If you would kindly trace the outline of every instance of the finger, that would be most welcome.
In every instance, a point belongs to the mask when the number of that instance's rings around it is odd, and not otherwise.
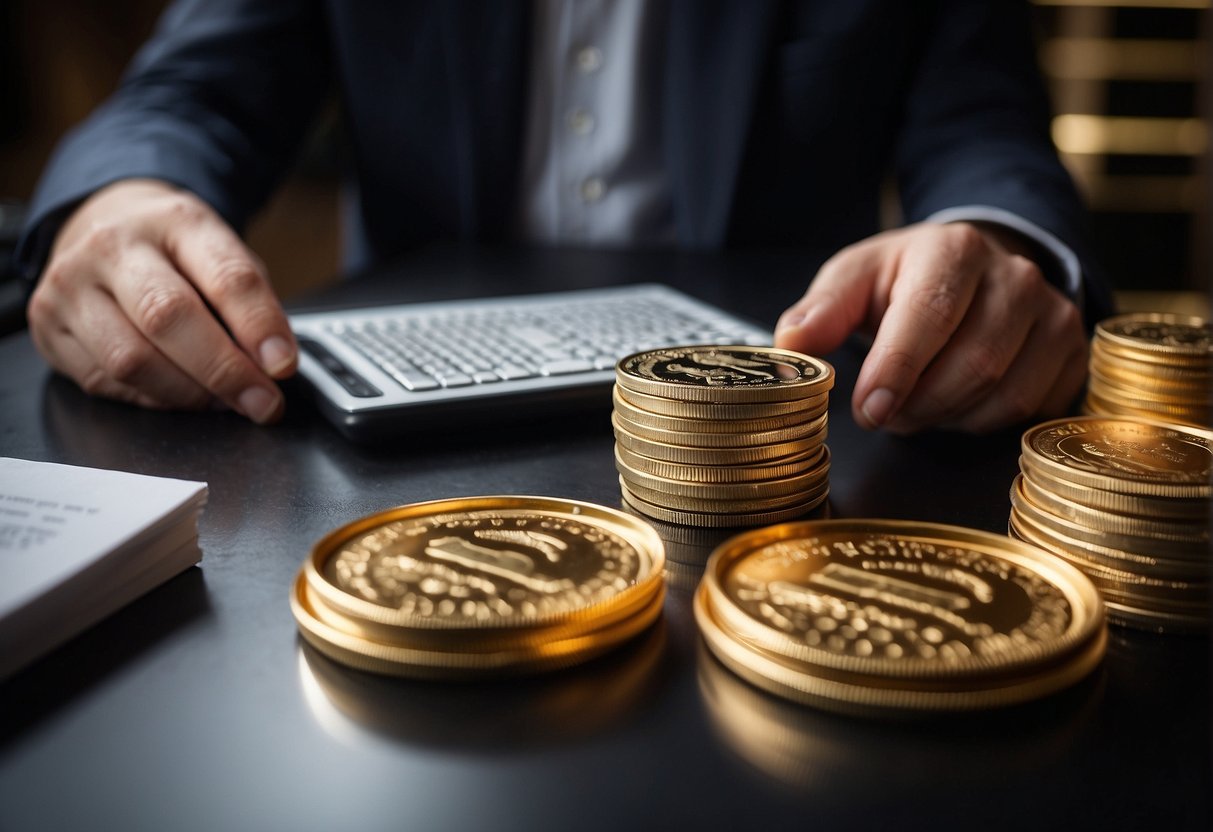
[[[1023,349],[1000,383],[980,402],[949,426],[981,434],[1031,420],[1065,415],[1079,394],[1087,373],[1088,355],[1086,339],[1077,307],[1064,299],[1033,327]]]
[[[170,361],[221,401],[256,422],[267,423],[280,418],[283,402],[281,393],[273,383],[233,341],[205,305],[195,289],[155,249],[144,247],[130,252],[124,264],[126,275],[113,288],[115,300],[140,333]]]
[[[814,278],[804,296],[782,314],[776,326],[774,346],[813,355],[821,355],[837,349],[845,339],[869,318],[873,289],[885,264],[888,246],[881,240],[870,240],[844,249],[825,263]]]
[[[919,234],[902,255],[889,295],[889,304],[857,379],[853,397],[853,412],[857,423],[868,428],[880,427],[895,416],[926,368],[947,343],[963,320],[972,301],[990,251],[979,232],[966,226],[957,225],[938,229],[929,234]]]
[[[202,407],[211,398],[148,344],[131,325],[109,294],[87,279],[64,281],[61,269],[49,269],[31,298],[28,310],[31,336],[39,350],[53,368],[76,381],[86,392],[149,407]]]
[[[167,358],[134,327],[110,294],[97,288],[88,288],[80,293],[80,302],[72,319],[78,323],[71,332],[72,338],[88,355],[95,366],[93,371],[124,387],[139,391],[142,395],[162,408],[200,409],[208,406],[212,397],[206,390]],[[89,392],[97,392],[97,380],[87,381],[81,376],[80,385]]]
[[[935,357],[887,427],[897,432],[911,432],[930,425],[946,423],[959,418],[998,385],[1024,347],[1028,334],[1053,298],[1046,297],[1046,290],[1057,295],[1045,282],[1037,266],[1024,258],[1008,255],[981,281],[960,325],[950,340]]]
[[[55,343],[55,360],[51,363],[57,370],[73,379],[88,394],[153,409],[167,409],[171,406],[164,401],[151,396],[136,387],[117,381],[95,360],[89,350],[71,333],[63,332],[57,337]]]
[[[185,274],[226,325],[233,338],[268,376],[283,378],[293,373],[297,364],[297,347],[286,316],[266,276],[263,265],[223,220],[205,205],[192,205],[183,209],[192,213],[188,223],[175,224],[166,237],[167,250],[180,271]]]

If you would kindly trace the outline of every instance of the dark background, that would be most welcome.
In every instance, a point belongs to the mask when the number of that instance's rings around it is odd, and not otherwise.
[[[1034,0],[1042,62],[1059,116],[1058,142],[1063,155],[1092,207],[1097,242],[1116,289],[1134,292],[1125,298],[1127,306],[1176,306],[1207,311],[1211,261],[1208,105],[1213,64],[1208,52],[1208,0],[1147,0],[1101,4],[1094,0]],[[6,0],[0,7],[0,198],[19,208],[29,197],[53,145],[66,129],[85,116],[114,86],[123,67],[151,29],[166,0],[123,0],[101,3],[78,0]],[[266,261],[279,292],[287,299],[329,281],[337,271],[338,247],[334,170],[322,130],[290,180],[248,233],[251,245]],[[1065,115],[1096,115],[1096,120],[1066,126]],[[1182,297],[1141,295],[1160,291],[1187,293]]]

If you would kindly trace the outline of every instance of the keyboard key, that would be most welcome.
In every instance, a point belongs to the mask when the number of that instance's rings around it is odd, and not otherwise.
[[[544,362],[539,368],[542,375],[561,375],[592,371],[594,367],[593,363],[584,359],[575,358]]]

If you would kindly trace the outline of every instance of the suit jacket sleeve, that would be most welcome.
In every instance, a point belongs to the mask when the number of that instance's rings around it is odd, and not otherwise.
[[[318,6],[308,2],[237,0],[187,0],[174,4],[163,17],[155,34],[136,56],[115,94],[61,142],[44,172],[31,204],[26,234],[19,246],[16,263],[28,281],[36,278],[64,216],[84,198],[104,185],[129,177],[160,178],[195,192],[239,229],[257,209],[292,162],[306,128],[326,90],[330,65]]]
[[[1088,321],[1102,316],[1112,309],[1109,293],[1089,245],[1085,210],[1051,143],[1048,100],[1036,67],[1027,4],[1005,0],[949,0],[936,4],[937,12],[906,99],[907,103],[894,161],[907,221],[918,221],[957,206],[986,205],[1014,214],[1045,230],[1073,250],[1082,267]]]

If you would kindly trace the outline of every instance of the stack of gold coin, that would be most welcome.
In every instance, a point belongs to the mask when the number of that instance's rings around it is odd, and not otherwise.
[[[663,522],[702,527],[722,528],[779,522],[801,516],[821,504],[828,494],[829,451],[826,446],[828,394],[834,379],[833,369],[827,362],[791,351],[766,347],[732,346],[678,346],[624,356],[617,365],[613,421],[616,440],[615,453],[625,505],[646,516]]]
[[[734,536],[714,550],[694,599],[694,613],[708,648],[726,667],[759,687],[792,700],[829,709],[860,713],[970,710],[1016,703],[1053,693],[1082,679],[1100,662],[1106,647],[1105,609],[1096,588],[1079,570],[1039,549],[1001,535],[953,526],[890,520],[823,520],[775,525]]]
[[[1060,556],[1087,574],[1103,594],[1110,620],[1120,624],[1161,632],[1206,631],[1210,622],[1210,515],[1213,493],[1213,434],[1196,428],[1137,419],[1090,416],[1044,422],[1023,434],[1019,474],[1011,488],[1010,534]]]
[[[1166,422],[1208,427],[1213,423],[1213,327],[1202,318],[1160,313],[1138,313],[1113,317],[1098,324],[1092,341],[1085,412],[1091,415],[1139,417]]]
[[[386,510],[336,529],[316,544],[294,583],[290,602],[302,637],[320,652],[341,663],[372,672],[421,678],[452,679],[544,670],[576,664],[619,645],[649,627],[660,615],[665,592],[662,541],[647,523],[621,511],[575,501],[539,497],[493,496],[427,502]]]

